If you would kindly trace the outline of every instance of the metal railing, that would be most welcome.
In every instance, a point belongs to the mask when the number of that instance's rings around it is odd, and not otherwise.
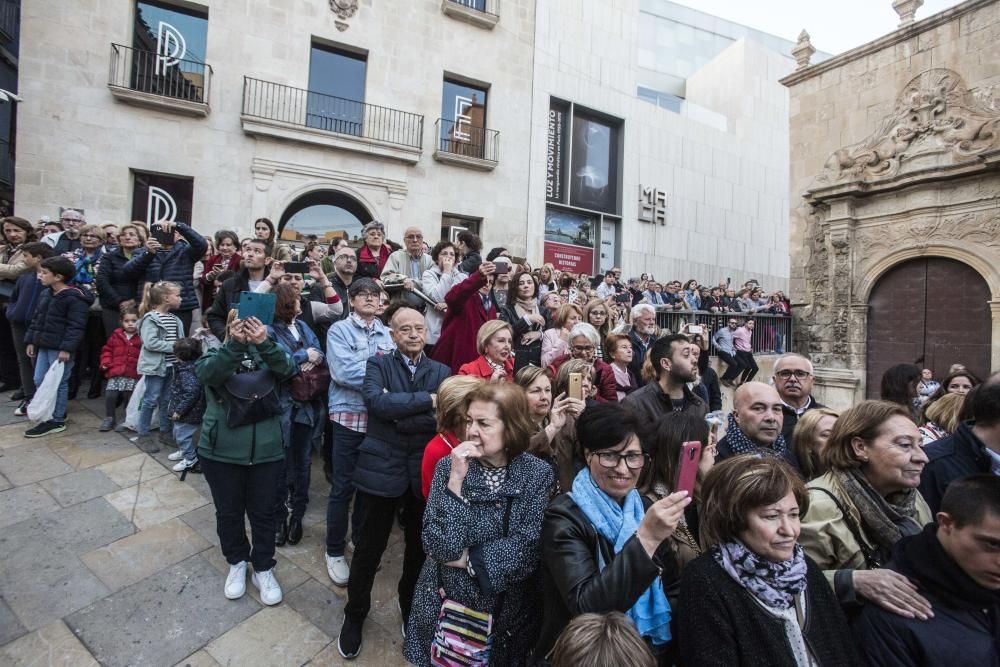
[[[442,152],[478,158],[496,163],[499,158],[499,131],[476,127],[469,124],[441,118],[435,122],[436,135],[438,139],[438,150]]]
[[[422,148],[423,116],[416,114],[324,94],[244,76],[242,113],[246,116],[282,122],[321,130],[337,134],[354,136],[418,149]]]
[[[0,0],[0,34],[8,41],[14,40],[18,34],[19,16],[20,8],[18,4],[9,0]]]
[[[449,2],[486,14],[497,16],[499,15],[499,0],[446,0]]]
[[[150,51],[137,49],[118,44],[112,43],[109,76],[109,85],[115,87],[172,98],[207,104],[209,97],[209,88],[212,72],[211,65],[197,61],[173,58]]]
[[[658,306],[656,318],[658,327],[676,333],[686,324],[695,324],[703,327],[703,334],[708,338],[710,353],[716,355],[716,346],[711,340],[712,335],[720,328],[726,326],[729,320],[734,318],[742,324],[749,317],[754,320],[754,330],[750,339],[753,353],[778,354],[788,351],[791,343],[792,327],[792,317],[788,315],[777,315],[761,313],[714,313],[702,311],[677,311]]]
[[[15,157],[10,142],[0,138],[0,185],[4,185],[12,188],[14,184],[15,168]]]

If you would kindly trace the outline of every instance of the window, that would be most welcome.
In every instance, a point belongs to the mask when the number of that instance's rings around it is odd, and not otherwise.
[[[149,225],[158,222],[182,222],[191,224],[193,203],[193,179],[189,177],[164,175],[133,171],[132,219],[145,221]]]
[[[618,188],[618,129],[607,122],[574,110],[572,134],[572,160],[570,186],[570,203],[575,206],[617,214],[619,205]]]
[[[208,10],[174,6],[148,0],[139,0],[136,4],[133,46],[134,50],[131,63],[131,86],[134,90],[205,102],[205,92]]]
[[[443,87],[440,133],[441,150],[476,157],[483,157],[485,145],[486,109],[488,92],[487,88],[453,80],[445,79]]]
[[[333,132],[363,136],[365,87],[366,77],[366,55],[320,45],[313,44],[310,61],[306,125]]]
[[[471,217],[444,213],[442,216],[441,240],[446,240],[455,242],[458,234],[463,231],[467,230],[481,237],[481,227],[482,219]]]

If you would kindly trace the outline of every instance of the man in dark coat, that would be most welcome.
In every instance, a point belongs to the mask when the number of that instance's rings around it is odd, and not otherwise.
[[[799,470],[799,464],[793,450],[782,434],[783,404],[776,390],[769,385],[759,382],[748,382],[738,387],[734,394],[734,408],[728,419],[726,434],[718,443],[716,461],[721,461],[729,457],[747,453],[769,454],[782,457],[795,468]]]
[[[931,604],[934,614],[925,620],[904,617],[874,604],[866,605],[854,628],[869,665],[876,667],[959,664],[985,666],[1000,666],[1000,509],[1000,477],[989,474],[969,477],[953,482],[945,493],[935,524],[928,524],[921,533],[900,540],[887,567],[911,580]]]
[[[673,411],[686,413],[704,417],[708,411],[708,404],[689,389],[687,382],[693,382],[697,377],[697,361],[688,338],[679,334],[673,334],[654,340],[649,353],[651,363],[658,374],[657,380],[649,383],[625,397],[622,403],[637,414],[648,424],[656,423],[663,416]]]
[[[405,544],[401,579],[398,584],[399,603],[404,626],[411,609],[415,585],[425,558],[421,538],[424,501],[421,489],[421,467],[424,448],[437,432],[435,412],[438,386],[450,373],[448,367],[430,359],[423,353],[426,337],[424,315],[402,304],[390,312],[391,334],[397,349],[390,354],[369,357],[362,391],[368,412],[367,432],[360,446],[354,474],[355,500],[361,511],[361,521],[350,570],[344,621],[338,641],[338,650],[345,659],[357,656],[361,649],[363,624],[371,606],[371,589],[399,507],[402,506]]]
[[[929,461],[922,472],[919,490],[933,513],[940,509],[942,498],[949,484],[958,479],[972,475],[1000,471],[1000,381],[1000,374],[994,374],[970,396],[973,421],[960,424],[955,433],[932,443],[925,448]]]
[[[782,410],[784,417],[782,431],[783,438],[790,442],[792,434],[799,418],[806,412],[813,409],[826,407],[814,399],[811,395],[814,381],[813,366],[810,360],[799,354],[790,353],[779,356],[774,365],[773,382],[782,402]]]

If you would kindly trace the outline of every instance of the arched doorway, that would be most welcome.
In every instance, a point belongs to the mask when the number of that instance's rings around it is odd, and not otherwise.
[[[943,379],[952,363],[961,363],[981,378],[985,378],[990,369],[992,324],[989,303],[991,296],[987,283],[973,268],[956,260],[938,257],[927,257],[906,261],[892,268],[879,278],[869,298],[867,349],[867,397],[878,398],[882,374],[890,367],[898,363],[914,363],[932,370],[936,378]]]
[[[346,237],[354,245],[359,244],[363,225],[372,220],[373,216],[361,203],[354,198],[341,192],[329,190],[309,192],[295,200],[286,208],[278,224],[279,235],[282,240],[296,246],[303,246],[307,235],[316,235],[321,242],[327,242],[336,237]]]

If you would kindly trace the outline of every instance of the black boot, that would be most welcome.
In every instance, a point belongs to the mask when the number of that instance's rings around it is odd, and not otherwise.
[[[289,521],[288,526],[287,540],[289,545],[296,545],[302,540],[303,532],[301,518],[292,517]]]
[[[275,546],[284,546],[288,540],[289,528],[287,520],[283,519],[279,524],[275,539]]]

